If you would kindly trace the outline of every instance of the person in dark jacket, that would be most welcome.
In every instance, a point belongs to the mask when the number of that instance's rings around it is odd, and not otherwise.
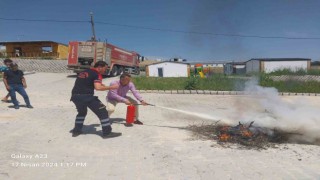
[[[19,109],[19,103],[16,98],[16,92],[17,92],[23,97],[26,104],[27,108],[33,108],[33,107],[30,103],[29,97],[28,96],[25,90],[27,88],[27,84],[25,78],[24,79],[24,74],[20,69],[19,71],[18,66],[16,63],[12,63],[9,70],[4,72],[4,76],[3,80],[7,90],[8,90],[13,103],[15,109]]]
[[[75,121],[75,125],[72,131],[72,136],[75,137],[81,134],[84,121],[87,114],[87,108],[94,112],[98,117],[101,123],[102,129],[102,138],[116,137],[121,135],[121,133],[112,132],[111,124],[108,113],[104,104],[99,100],[97,96],[94,96],[94,90],[100,91],[104,91],[112,89],[117,89],[119,86],[105,86],[102,82],[102,73],[106,72],[107,64],[101,60],[94,64],[94,68],[88,69],[78,74],[76,81],[72,90],[72,95],[71,100],[75,105],[78,112]]]
[[[5,59],[3,62],[5,66],[0,67],[1,68],[1,72],[3,73],[2,75],[4,76],[4,72],[9,70],[10,69],[10,65],[11,65],[13,61],[10,59]],[[1,102],[2,101],[5,102],[9,102],[9,100],[8,100],[10,96],[9,91],[6,96],[2,98]]]

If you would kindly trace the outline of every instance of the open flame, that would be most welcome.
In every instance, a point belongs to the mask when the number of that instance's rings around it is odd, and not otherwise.
[[[244,130],[246,131],[242,131],[241,134],[243,137],[250,137],[248,138],[252,137],[253,133],[248,130]]]
[[[240,121],[238,125],[233,127],[231,126],[221,126],[219,129],[218,140],[222,142],[225,142],[233,140],[235,138],[249,139],[254,137],[254,132],[257,132],[255,128],[252,126],[253,122],[252,122],[248,125],[241,124]]]
[[[253,122],[246,124],[242,124],[240,121],[239,124],[235,126],[217,124],[219,123],[217,121],[215,124],[207,125],[195,126],[191,126],[190,129],[198,136],[207,138],[211,139],[212,138],[218,141],[218,143],[228,143],[239,144],[244,147],[258,149],[265,149],[271,147],[275,147],[276,144],[289,142],[291,137],[296,137],[304,135],[298,132],[289,132],[274,128],[272,129],[265,127],[261,127],[253,125]]]
[[[231,137],[231,136],[225,133],[221,134],[219,137],[219,141],[224,141],[224,142],[229,140]]]

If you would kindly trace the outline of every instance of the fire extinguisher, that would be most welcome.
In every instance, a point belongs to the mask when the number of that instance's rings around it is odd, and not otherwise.
[[[127,106],[127,110],[126,123],[128,124],[132,124],[134,122],[135,116],[135,106],[133,105],[129,105]]]

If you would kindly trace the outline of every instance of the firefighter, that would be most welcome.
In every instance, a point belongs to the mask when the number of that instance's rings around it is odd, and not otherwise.
[[[144,106],[149,104],[143,100],[141,96],[136,89],[134,84],[131,81],[131,75],[127,73],[125,73],[120,76],[120,80],[117,80],[110,83],[111,86],[116,85],[120,86],[119,87],[118,89],[114,89],[109,91],[106,98],[107,102],[107,109],[110,115],[115,111],[115,108],[118,103],[124,103],[127,105],[135,105],[135,115],[136,115],[134,123],[135,124],[143,125],[143,124],[139,119],[138,101]],[[132,92],[137,101],[126,95],[129,90]]]
[[[104,91],[112,89],[117,89],[119,86],[105,86],[102,82],[102,76],[101,74],[105,72],[107,67],[106,63],[102,61],[98,61],[94,66],[94,68],[88,69],[78,74],[76,79],[75,84],[72,90],[72,95],[71,100],[75,105],[77,109],[78,113],[75,120],[75,125],[72,131],[72,136],[75,137],[81,134],[84,121],[87,114],[87,107],[96,114],[100,120],[102,128],[102,138],[116,137],[121,135],[121,133],[110,132],[112,131],[111,125],[106,107],[98,98],[97,96],[94,96],[94,90],[100,91]]]

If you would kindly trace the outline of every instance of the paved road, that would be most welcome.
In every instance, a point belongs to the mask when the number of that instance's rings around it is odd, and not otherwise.
[[[112,117],[114,131],[122,132],[123,136],[111,139],[104,139],[100,137],[101,129],[98,119],[90,112],[85,122],[85,134],[73,139],[68,131],[72,129],[76,113],[74,105],[69,101],[71,89],[75,79],[64,74],[36,73],[26,77],[29,84],[28,91],[34,109],[21,108],[17,110],[7,107],[11,104],[0,103],[0,126],[1,130],[0,147],[0,179],[193,179],[320,179],[320,147],[315,145],[293,144],[285,144],[276,149],[270,149],[261,151],[251,150],[241,150],[237,148],[223,148],[214,141],[194,139],[191,133],[184,128],[191,124],[198,124],[215,120],[233,120],[238,121],[242,116],[238,110],[244,111],[244,105],[252,109],[261,116],[265,115],[264,110],[259,107],[253,98],[242,96],[186,95],[158,94],[142,94],[145,100],[156,105],[174,108],[194,113],[196,115],[185,114],[154,107],[141,107],[141,120],[146,124],[142,126],[124,127],[125,105],[119,105]],[[319,107],[320,103],[319,97],[302,97],[309,101],[310,106]],[[98,92],[99,98],[104,101],[105,92]],[[284,97],[284,101],[292,101],[295,97]],[[3,96],[4,88],[1,84],[0,90]],[[104,79],[106,85],[112,79]],[[206,116],[210,119],[202,119]],[[23,100],[19,97],[22,104]]]

